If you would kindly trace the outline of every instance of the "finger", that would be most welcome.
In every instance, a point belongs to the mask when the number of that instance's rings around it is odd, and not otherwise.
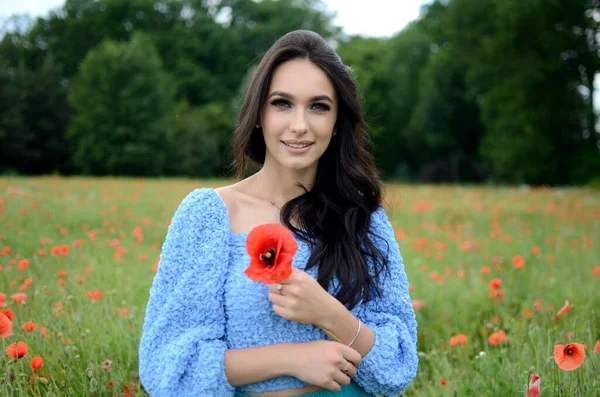
[[[277,305],[273,305],[273,311],[281,317],[290,320],[292,320],[292,312],[289,310],[281,306]]]
[[[351,366],[347,372],[344,373],[348,376],[348,377],[352,379],[356,376],[357,372],[357,368],[353,365],[351,365]]]
[[[334,376],[334,381],[336,382],[340,385],[346,385],[350,384],[350,377],[345,373],[340,370],[339,372],[338,370]]]
[[[269,301],[276,305],[283,307],[287,307],[287,302],[288,298],[277,293],[269,293],[268,298]]]
[[[343,354],[345,359],[350,362],[357,368],[358,368],[362,360],[362,356],[355,350],[349,347],[347,347]]]
[[[274,293],[281,294],[283,293],[283,284],[279,283],[275,283],[273,284],[269,284],[268,287],[269,291]]]
[[[327,389],[332,391],[337,392],[341,391],[341,385],[334,380],[330,380],[332,381],[329,381],[323,386]]]

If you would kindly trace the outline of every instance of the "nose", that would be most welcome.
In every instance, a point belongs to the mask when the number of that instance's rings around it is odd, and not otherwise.
[[[296,134],[301,135],[307,132],[308,126],[306,120],[305,113],[303,109],[299,109],[294,115],[290,125],[290,130]]]

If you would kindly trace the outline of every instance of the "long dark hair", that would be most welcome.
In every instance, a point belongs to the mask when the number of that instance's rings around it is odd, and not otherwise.
[[[319,264],[318,282],[327,290],[334,277],[339,280],[334,296],[350,309],[361,301],[369,301],[372,292],[380,294],[376,281],[382,271],[387,270],[387,259],[377,248],[369,235],[371,215],[381,203],[382,185],[375,166],[374,159],[367,149],[371,142],[366,133],[366,127],[361,110],[356,85],[349,71],[335,52],[322,37],[312,31],[300,30],[288,33],[277,41],[263,56],[251,81],[240,109],[232,142],[235,168],[238,178],[242,179],[246,176],[248,164],[264,165],[266,149],[261,129],[256,128],[262,107],[265,103],[274,70],[284,62],[299,58],[307,59],[322,69],[328,76],[336,91],[339,105],[336,126],[336,134],[319,160],[315,183],[311,191],[300,185],[306,192],[288,202],[281,208],[281,222],[293,232],[298,238],[314,246],[307,264],[307,269]],[[373,261],[374,273],[369,274],[368,257]],[[291,218],[297,223],[298,229],[291,224]]]

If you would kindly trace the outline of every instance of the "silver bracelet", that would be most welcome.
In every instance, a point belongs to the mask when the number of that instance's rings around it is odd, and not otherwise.
[[[356,340],[359,334],[361,329],[361,325],[362,323],[360,319],[357,320],[359,321],[357,331],[354,337],[351,342],[347,345],[348,347],[352,346],[352,345]]]

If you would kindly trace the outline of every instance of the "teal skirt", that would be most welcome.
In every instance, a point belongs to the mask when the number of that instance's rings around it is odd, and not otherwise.
[[[337,397],[341,396],[354,397],[372,397],[373,395],[366,393],[362,388],[352,381],[349,385],[342,385],[340,392],[336,392],[328,390],[322,390],[300,394],[297,396],[306,397],[331,397],[335,396]],[[247,394],[240,392],[236,392],[234,397],[256,397],[256,396]]]

